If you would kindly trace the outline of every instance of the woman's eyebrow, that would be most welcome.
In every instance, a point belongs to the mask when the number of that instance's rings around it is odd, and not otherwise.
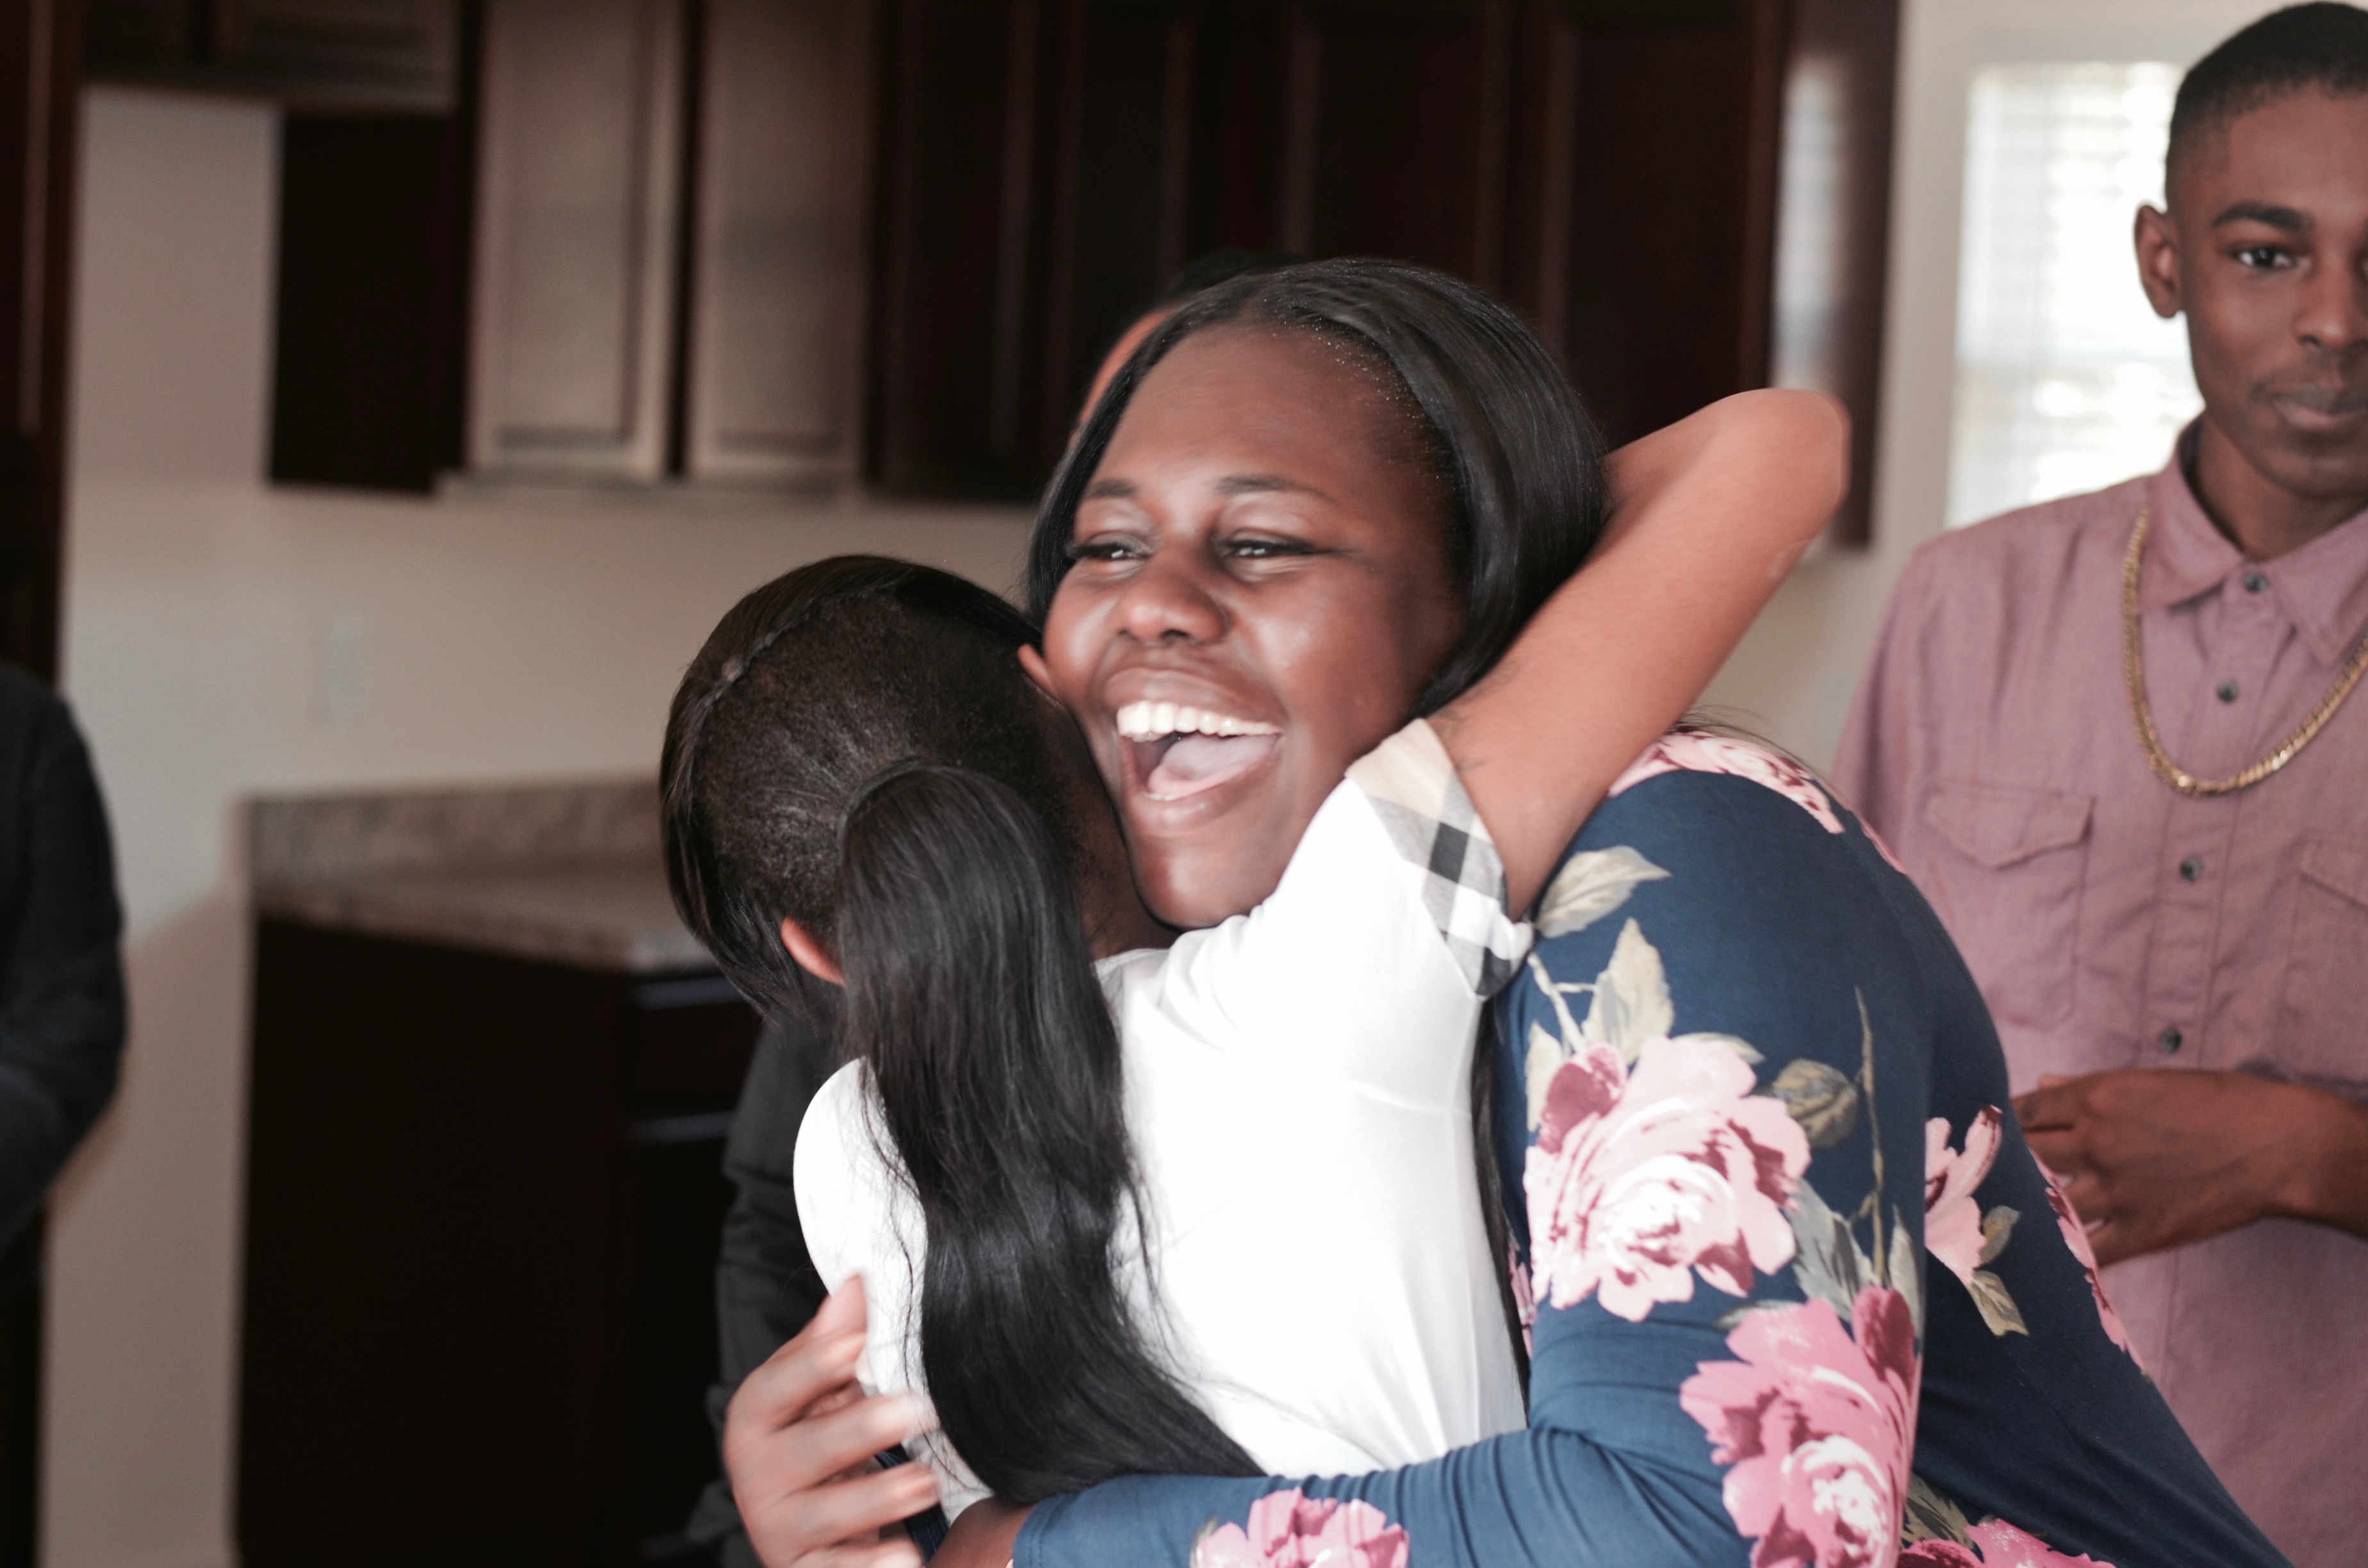
[[[1093,480],[1083,494],[1081,500],[1110,499],[1131,499],[1136,495],[1136,488],[1133,482],[1118,478],[1107,478]]]
[[[1220,494],[1229,495],[1284,492],[1306,494],[1328,501],[1334,498],[1315,487],[1275,474],[1237,474],[1218,480],[1213,486]]]

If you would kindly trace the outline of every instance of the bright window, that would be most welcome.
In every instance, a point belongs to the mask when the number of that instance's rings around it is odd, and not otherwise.
[[[1995,64],[1977,74],[1972,90],[1961,264],[1950,505],[1952,527],[2024,506],[2099,488],[2163,465],[2178,431],[2201,406],[2188,366],[2184,323],[2156,318],[2137,284],[2130,232],[2138,204],[2159,201],[2169,115],[2181,68],[2162,62]]]

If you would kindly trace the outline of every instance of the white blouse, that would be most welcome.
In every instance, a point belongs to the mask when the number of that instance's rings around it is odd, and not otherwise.
[[[1418,720],[1355,765],[1312,821],[1273,895],[1246,915],[1099,965],[1121,1035],[1126,1110],[1146,1196],[1151,1278],[1124,1256],[1118,1264],[1153,1344],[1162,1346],[1186,1391],[1268,1471],[1287,1475],[1347,1474],[1419,1462],[1525,1423],[1493,1256],[1480,1210],[1469,1098],[1471,1059],[1486,1001],[1527,950],[1531,931],[1507,915],[1501,866],[1430,726]],[[861,1273],[873,1315],[860,1381],[875,1392],[923,1388],[916,1299],[926,1239],[918,1206],[882,1153],[891,1149],[860,1062],[848,1064],[824,1085],[804,1119],[795,1154],[795,1183],[803,1236],[827,1287]],[[939,1472],[948,1517],[985,1494],[939,1435],[914,1445]]]

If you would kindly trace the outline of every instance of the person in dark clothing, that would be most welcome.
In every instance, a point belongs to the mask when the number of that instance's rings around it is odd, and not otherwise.
[[[0,1565],[35,1561],[41,1337],[40,1283],[44,1208],[52,1182],[113,1095],[127,1027],[120,946],[121,925],[105,810],[86,749],[65,704],[45,686],[20,671],[0,665]]]
[[[736,1193],[725,1221],[715,1283],[719,1332],[719,1380],[708,1392],[709,1418],[720,1435],[730,1399],[741,1381],[812,1319],[826,1294],[803,1240],[795,1199],[792,1169],[797,1133],[810,1102],[835,1065],[829,1042],[817,1034],[769,1020],[760,1032],[725,1151],[723,1168]],[[719,1477],[702,1494],[685,1532],[714,1552],[725,1568],[759,1568],[726,1481]]]
[[[120,949],[121,924],[106,812],[88,754],[64,702],[28,675],[0,665],[0,1299],[28,1295],[39,1282],[40,1217],[51,1185],[114,1093],[126,1028],[126,1005]]]

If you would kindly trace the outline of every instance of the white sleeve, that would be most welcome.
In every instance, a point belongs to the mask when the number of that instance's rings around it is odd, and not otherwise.
[[[869,1311],[865,1350],[858,1367],[858,1382],[873,1393],[925,1389],[918,1335],[918,1283],[925,1256],[926,1228],[916,1202],[888,1161],[874,1126],[873,1099],[860,1063],[850,1062],[833,1074],[817,1092],[801,1126],[792,1165],[800,1221],[818,1275],[834,1292],[852,1275],[863,1275]],[[940,1482],[940,1505],[950,1520],[987,1493],[940,1431],[932,1429],[907,1445],[907,1452],[929,1465]]]
[[[793,1177],[801,1228],[820,1279],[834,1293],[853,1275],[864,1276],[870,1317],[860,1380],[876,1392],[916,1386],[918,1363],[908,1347],[914,1339],[911,1308],[924,1235],[917,1228],[905,1234],[910,1202],[898,1203],[902,1185],[887,1165],[873,1132],[869,1085],[860,1062],[848,1062],[830,1076],[816,1093],[801,1124],[793,1158]]]
[[[1341,1076],[1409,1101],[1461,1104],[1479,1005],[1509,977],[1528,947],[1531,932],[1507,911],[1502,863],[1429,722],[1416,721],[1356,764],[1314,817],[1274,892],[1253,911],[1209,930],[1189,933],[1158,962],[1129,972],[1121,1006],[1151,1005],[1212,1048],[1258,1052],[1279,1069]]]
[[[793,1178],[801,1231],[818,1275],[826,1290],[835,1292],[858,1266],[853,1256],[855,1235],[867,1230],[849,1157],[849,1133],[860,1103],[860,1064],[850,1062],[835,1072],[815,1093],[801,1123],[793,1152]]]

